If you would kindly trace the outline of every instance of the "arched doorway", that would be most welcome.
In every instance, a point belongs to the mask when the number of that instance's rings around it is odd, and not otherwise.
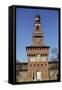
[[[37,71],[36,75],[37,77],[37,81],[41,81],[42,79],[42,72],[41,71]]]

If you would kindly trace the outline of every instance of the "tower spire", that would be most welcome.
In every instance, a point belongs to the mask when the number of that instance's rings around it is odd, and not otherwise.
[[[41,29],[40,24],[41,26],[40,20],[40,16],[38,14],[35,18],[35,24],[34,28],[35,26],[35,31],[39,31]]]
[[[43,38],[43,33],[41,29],[41,24],[40,15],[36,15],[35,17],[34,30],[32,38],[32,45],[35,46],[40,46],[44,45]]]

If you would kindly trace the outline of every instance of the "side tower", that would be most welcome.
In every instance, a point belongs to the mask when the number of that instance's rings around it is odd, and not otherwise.
[[[32,46],[27,46],[26,48],[28,60],[28,74],[27,78],[28,76],[28,81],[37,81],[48,80],[48,58],[49,46],[45,46],[44,43],[44,33],[42,31],[42,26],[40,21],[40,17],[38,14],[35,18],[34,29],[32,36]]]

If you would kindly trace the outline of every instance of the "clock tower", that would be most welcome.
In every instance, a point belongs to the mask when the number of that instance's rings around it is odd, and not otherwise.
[[[28,81],[39,81],[48,80],[49,79],[48,76],[49,78],[48,73],[48,60],[49,46],[45,46],[44,43],[44,33],[42,32],[42,28],[41,19],[39,15],[38,14],[35,18],[34,23],[34,29],[32,35],[32,45],[31,46],[27,46],[26,48],[28,60],[28,74],[27,78],[28,76]]]
[[[32,45],[35,46],[43,46],[44,45],[43,36],[42,28],[40,20],[40,16],[38,14],[35,18],[34,30],[32,38]]]

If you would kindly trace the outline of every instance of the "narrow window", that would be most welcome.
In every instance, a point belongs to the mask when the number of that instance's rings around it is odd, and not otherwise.
[[[38,65],[39,67],[39,64]]]
[[[32,67],[31,63],[30,66],[31,67]]]
[[[39,29],[39,26],[36,26],[36,29]]]
[[[43,64],[40,65],[43,66]]]
[[[46,64],[45,65],[46,67]]]

